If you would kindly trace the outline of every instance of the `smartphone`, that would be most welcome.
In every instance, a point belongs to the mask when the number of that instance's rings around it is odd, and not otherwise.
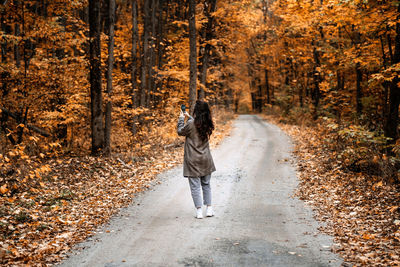
[[[184,113],[186,111],[186,107],[183,103],[181,106],[181,109]]]

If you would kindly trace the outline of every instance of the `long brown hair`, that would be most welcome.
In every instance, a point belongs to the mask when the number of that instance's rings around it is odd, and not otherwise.
[[[194,109],[193,113],[194,117],[194,123],[197,130],[201,139],[204,140],[209,139],[210,135],[211,135],[213,130],[214,130],[214,124],[212,120],[211,112],[209,106],[206,102],[198,100],[197,99]]]

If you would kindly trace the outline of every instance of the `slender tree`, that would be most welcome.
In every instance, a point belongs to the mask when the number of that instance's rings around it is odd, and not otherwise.
[[[157,38],[156,42],[157,46],[157,67],[159,71],[162,69],[163,65],[164,43],[164,23],[168,22],[164,19],[164,1],[166,0],[159,0],[159,5],[158,9],[159,13],[158,12]],[[157,89],[159,93],[162,89],[162,83],[161,74],[157,73],[156,89]],[[158,97],[156,98],[156,102],[159,103],[160,98],[158,94]]]
[[[154,103],[155,91],[156,87],[155,86],[155,79],[154,77],[156,73],[155,72],[154,68],[156,64],[156,55],[155,50],[156,52],[156,46],[155,42],[157,33],[156,32],[156,21],[157,21],[156,17],[156,13],[158,9],[158,1],[154,0],[152,0],[151,11],[152,9],[151,16],[151,33],[150,44],[149,55],[150,53],[149,60],[149,93],[148,102],[147,106],[150,106],[150,102]]]
[[[362,90],[361,85],[363,74],[360,65],[360,63],[356,63],[355,71],[356,73],[356,111],[359,117],[361,115],[362,111],[362,101],[361,103],[362,95]]]
[[[106,78],[107,84],[107,88],[108,100],[106,105],[105,118],[105,152],[106,156],[111,154],[111,133],[112,115],[111,117],[112,109],[112,102],[111,98],[113,89],[112,81],[112,77],[114,61],[114,35],[115,17],[115,13],[116,5],[115,0],[108,0],[109,12],[108,16],[109,20],[109,27],[108,32],[109,36],[108,51],[108,57]]]
[[[385,130],[385,136],[386,136],[392,139],[389,143],[394,144],[398,137],[398,125],[399,115],[400,93],[400,89],[398,85],[400,79],[396,75],[392,81],[390,85],[389,96],[389,108],[386,121]],[[396,64],[400,62],[400,21],[399,23],[400,15],[400,5],[398,5],[397,14],[397,20],[395,28],[396,32],[394,47],[394,53],[392,59],[392,65]]]
[[[204,13],[207,18],[207,22],[205,26],[203,31],[205,36],[203,37],[205,45],[203,43],[203,51],[201,61],[200,76],[200,80],[201,86],[200,88],[199,99],[205,99],[205,94],[204,90],[206,86],[208,65],[210,53],[212,47],[209,42],[213,36],[213,24],[214,18],[213,14],[216,9],[216,0],[210,0],[209,4],[206,0],[204,9]]]
[[[189,59],[190,67],[190,71],[189,94],[189,98],[190,112],[192,113],[194,109],[194,105],[196,100],[196,93],[197,85],[196,87],[197,77],[197,62],[196,39],[196,31],[195,18],[196,0],[189,0],[189,31],[190,53]]]
[[[132,56],[131,75],[133,106],[138,107],[140,103],[139,100],[139,94],[137,82],[137,49],[139,36],[138,31],[138,20],[137,15],[138,17],[137,6],[137,0],[132,0],[132,52],[131,50]]]
[[[320,59],[320,54],[317,48],[314,40],[312,41],[313,51],[314,66],[313,69],[313,81],[314,85],[312,93],[312,98],[314,107],[314,111],[313,118],[317,120],[318,114],[318,110],[320,99],[320,82],[321,80],[320,73],[319,69],[321,64]]]
[[[150,14],[150,0],[144,0],[143,6],[143,10],[144,16],[143,18],[144,22],[142,40],[142,51],[141,60],[142,62],[141,67],[142,65],[141,75],[140,106],[144,107],[145,105],[146,107],[146,98],[148,87],[148,77],[150,60],[149,59],[149,48]]]
[[[90,84],[91,106],[91,127],[92,149],[92,155],[98,155],[104,147],[104,135],[103,120],[102,101],[103,103],[102,95],[101,72],[101,62],[100,39],[101,30],[100,17],[100,0],[89,0],[89,37],[90,49],[89,53],[90,73]]]
[[[20,60],[21,60],[20,52],[19,47],[19,42],[16,42],[14,45],[14,53],[15,63],[17,68],[20,68],[21,64]],[[14,33],[17,38],[20,36],[20,25],[17,21],[15,24],[15,26]],[[19,1],[15,1],[15,4],[17,11],[19,6]]]
[[[267,64],[267,57],[268,56],[264,55],[264,72],[265,80],[266,100],[269,105],[271,103],[270,92],[269,80]],[[268,8],[268,4],[267,0],[263,0],[262,2],[262,6],[263,16],[264,26],[267,27],[267,22]],[[264,34],[263,38],[266,45],[267,38],[267,34],[266,29],[265,27],[263,35]]]

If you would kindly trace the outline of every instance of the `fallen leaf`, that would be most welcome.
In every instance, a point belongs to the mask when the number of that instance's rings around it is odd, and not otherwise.
[[[364,234],[363,233],[362,238],[367,240],[374,239],[376,235],[377,234]]]
[[[393,207],[389,208],[389,211],[393,213],[394,212],[397,210],[398,210],[399,206],[391,206]]]
[[[0,189],[0,193],[3,194],[7,193],[9,190],[7,187],[7,184],[5,184],[1,186]]]

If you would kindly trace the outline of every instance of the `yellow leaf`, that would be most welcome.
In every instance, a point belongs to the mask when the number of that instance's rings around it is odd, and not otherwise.
[[[362,238],[367,240],[372,239],[374,239],[376,235],[377,234],[363,234]]]
[[[143,152],[144,151],[148,150],[151,146],[152,145],[145,145],[143,146],[142,147]]]
[[[8,157],[5,156],[4,159],[7,163],[8,162],[10,161]]]
[[[4,185],[0,187],[0,193],[3,194],[7,193],[9,190],[7,187],[7,184],[4,184]]]
[[[389,208],[389,211],[393,213],[394,212],[400,207],[398,206],[391,206],[393,207]]]

